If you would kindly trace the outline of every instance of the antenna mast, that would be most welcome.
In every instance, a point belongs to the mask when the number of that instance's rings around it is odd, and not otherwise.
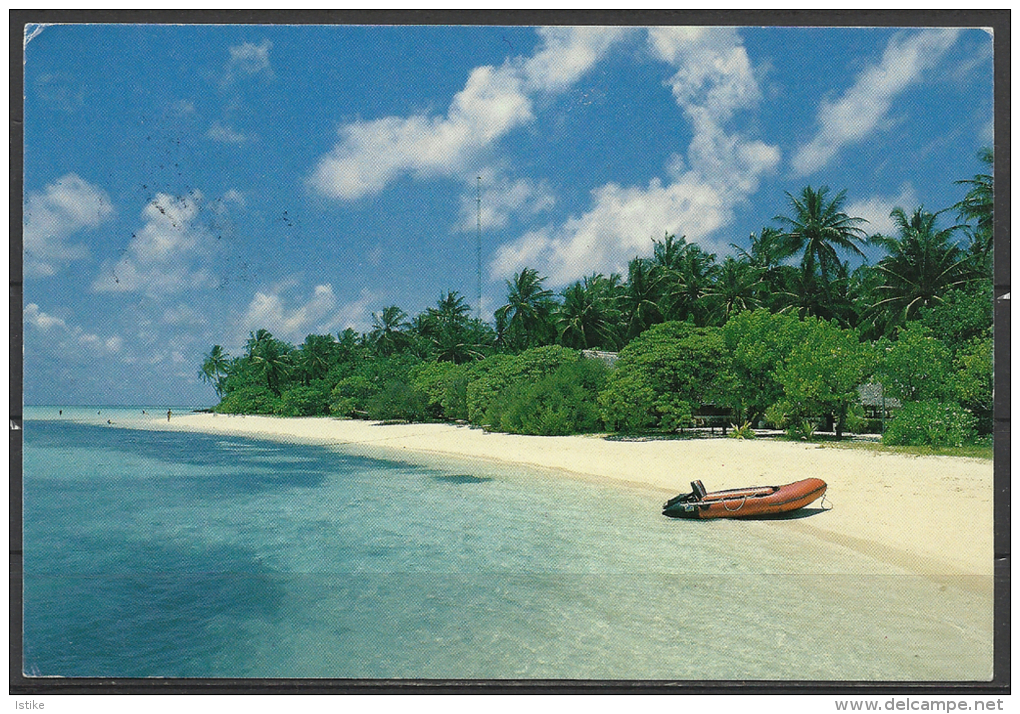
[[[477,191],[476,195],[477,205],[477,230],[476,253],[477,286],[476,301],[476,309],[477,319],[481,322],[481,236],[480,213],[480,186],[481,176],[477,177]]]

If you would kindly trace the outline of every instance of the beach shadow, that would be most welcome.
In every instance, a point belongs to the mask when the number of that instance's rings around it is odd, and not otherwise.
[[[774,514],[747,517],[742,520],[756,520],[760,521],[769,520],[798,520],[812,517],[829,511],[832,508],[805,508],[807,507],[786,513]]]

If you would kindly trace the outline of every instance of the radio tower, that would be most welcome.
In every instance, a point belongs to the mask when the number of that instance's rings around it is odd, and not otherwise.
[[[477,209],[477,230],[476,253],[476,273],[477,281],[476,304],[476,313],[478,321],[481,322],[481,236],[480,213],[480,186],[481,176],[477,177],[477,189],[476,193]]]

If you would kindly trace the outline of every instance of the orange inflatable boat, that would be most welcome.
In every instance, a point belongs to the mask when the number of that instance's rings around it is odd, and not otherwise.
[[[664,504],[663,515],[675,518],[703,519],[712,518],[743,518],[781,514],[801,508],[822,497],[828,487],[825,482],[816,478],[811,478],[781,486],[752,487],[707,493],[700,480],[692,482],[692,493],[678,495]]]

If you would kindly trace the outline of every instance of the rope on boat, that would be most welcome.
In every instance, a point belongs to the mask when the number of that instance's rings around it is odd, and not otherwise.
[[[824,510],[833,510],[833,504],[830,503],[829,507],[825,509],[825,505],[827,498],[827,492],[822,497],[822,498],[818,506]]]
[[[729,512],[736,512],[742,509],[746,502],[747,496],[745,495],[740,505],[735,509],[730,509],[726,503],[726,499],[722,500],[722,504],[725,510]]]

